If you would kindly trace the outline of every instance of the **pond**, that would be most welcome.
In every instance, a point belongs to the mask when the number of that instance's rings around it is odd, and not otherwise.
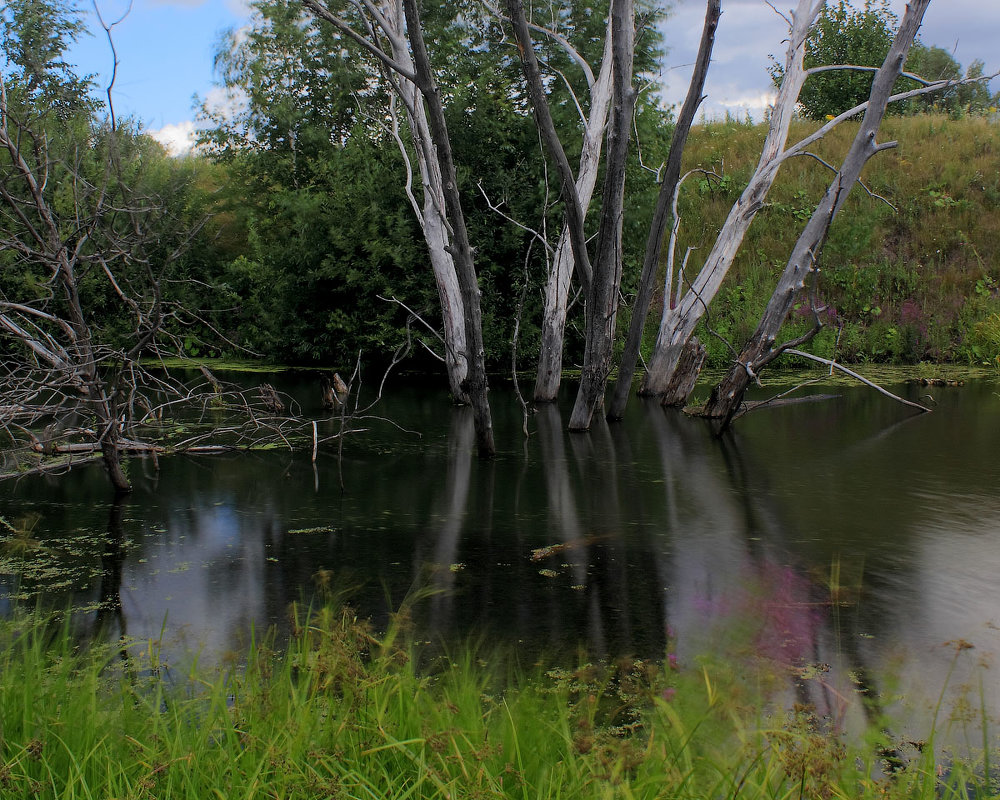
[[[863,387],[816,388],[835,399],[760,410],[738,421],[734,435],[717,440],[703,421],[634,400],[624,422],[575,435],[564,432],[569,405],[539,408],[523,438],[521,408],[506,387],[492,392],[499,456],[491,462],[476,459],[470,411],[449,406],[445,394],[417,387],[396,389],[342,446],[323,448],[314,467],[307,452],[272,451],[225,456],[130,461],[135,493],[116,506],[99,465],[58,476],[24,478],[0,487],[0,514],[17,532],[5,536],[0,572],[4,609],[38,602],[82,608],[81,621],[108,634],[159,639],[179,661],[193,651],[214,662],[244,647],[252,629],[287,628],[288,606],[321,590],[345,591],[360,613],[381,622],[411,594],[430,589],[412,611],[420,638],[435,642],[469,638],[504,644],[528,664],[541,655],[674,657],[688,666],[707,653],[738,659],[748,670],[765,660],[788,678],[778,689],[787,701],[806,700],[845,726],[859,726],[887,708],[905,706],[907,717],[924,726],[943,692],[947,709],[984,709],[991,718],[1000,710],[1000,686],[987,668],[1000,649],[1000,384],[982,379],[957,388],[893,387],[912,399],[932,393],[935,413],[918,416]],[[310,376],[261,376],[291,393],[325,430],[335,429],[319,408],[319,392]]]

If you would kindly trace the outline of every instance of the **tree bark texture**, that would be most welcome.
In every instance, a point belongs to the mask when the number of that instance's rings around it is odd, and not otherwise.
[[[639,391],[640,395],[663,397],[685,345],[721,286],[750,225],[763,204],[783,161],[783,153],[798,96],[807,75],[803,64],[806,39],[810,28],[822,4],[807,0],[799,0],[792,19],[784,68],[784,77],[771,111],[769,127],[758,164],[747,186],[730,212],[701,270],[676,305],[672,301],[674,276],[669,270],[665,279],[663,312],[654,349]]]
[[[613,104],[608,134],[608,146],[596,256],[587,299],[584,361],[580,385],[569,423],[569,430],[581,431],[589,429],[594,414],[603,403],[607,379],[611,366],[619,292],[622,275],[622,229],[626,165],[636,92],[632,84],[634,52],[634,6],[632,0],[612,0],[611,8],[612,26],[614,87]]]
[[[857,181],[864,166],[878,152],[893,147],[895,143],[877,144],[877,133],[884,117],[893,86],[899,75],[930,0],[910,0],[897,34],[886,58],[874,79],[867,108],[859,130],[840,168],[796,243],[757,329],[725,377],[714,389],[705,410],[707,416],[724,419],[723,428],[727,427],[739,405],[750,382],[759,371],[782,352],[783,348],[774,346],[780,328],[809,279],[818,269],[818,258],[830,226]]]
[[[708,352],[696,336],[692,336],[685,345],[676,368],[661,401],[662,405],[666,407],[683,407],[694,388]]]
[[[574,263],[573,249],[568,225],[563,226],[544,291],[540,350],[533,396],[537,403],[556,402],[561,380],[568,299]],[[611,34],[609,29],[600,71],[590,90],[589,115],[586,122],[579,168],[575,185],[583,218],[585,218],[597,180],[603,146],[604,132],[613,89],[612,84]]]
[[[469,241],[448,132],[439,91],[434,79],[420,23],[416,0],[403,0],[407,32],[412,50],[415,72],[415,82],[426,102],[431,140],[443,179],[447,215],[452,231],[451,254],[454,260],[462,296],[468,357],[467,374],[463,387],[468,394],[473,409],[478,453],[485,458],[495,455],[495,447],[485,365],[480,294],[472,251]]]
[[[508,14],[515,36],[537,127],[547,149],[559,172],[566,211],[566,221],[572,247],[575,271],[585,291],[589,289],[592,277],[583,219],[583,213],[572,170],[555,128],[548,105],[541,74],[524,11],[522,0],[507,0]]]
[[[664,239],[674,197],[680,178],[683,152],[697,110],[703,99],[703,92],[721,12],[721,0],[708,0],[700,47],[686,97],[673,134],[647,241],[640,281],[625,346],[620,360],[617,379],[608,414],[609,421],[619,419],[623,416],[628,400],[639,354],[646,320],[651,302]]]

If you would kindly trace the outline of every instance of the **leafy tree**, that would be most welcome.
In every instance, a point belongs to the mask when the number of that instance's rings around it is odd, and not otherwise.
[[[799,109],[805,117],[817,120],[836,115],[867,100],[874,76],[874,68],[881,64],[898,29],[898,19],[890,9],[888,0],[865,0],[862,9],[855,9],[848,0],[840,0],[823,8],[807,39],[805,61],[806,69],[836,65],[871,67],[872,71],[836,70],[818,72],[807,79],[799,98]],[[997,103],[984,82],[957,86],[916,98],[903,105],[889,107],[891,113],[913,113],[923,111],[943,110],[953,114],[968,112],[981,113]],[[962,66],[943,48],[924,45],[917,39],[908,57],[905,70],[927,80],[962,80]],[[982,62],[975,61],[963,75],[968,78],[981,77],[984,68]],[[772,58],[771,76],[776,86],[780,85],[784,69]],[[894,88],[896,92],[917,87],[917,83],[901,77]]]
[[[348,363],[363,349],[367,355],[390,353],[407,340],[406,317],[378,296],[396,295],[423,314],[433,308],[433,286],[424,279],[418,233],[403,188],[406,179],[388,125],[388,97],[379,84],[378,73],[346,38],[302,12],[301,5],[283,0],[260,0],[254,3],[251,25],[246,34],[227,34],[220,44],[216,63],[231,109],[215,110],[203,104],[201,142],[227,174],[224,203],[231,225],[245,241],[240,253],[212,272],[209,282],[229,311],[218,320],[229,336],[257,352],[291,362]]]
[[[991,94],[985,80],[958,86],[950,87],[941,91],[916,98],[908,103],[908,110],[915,112],[924,111],[944,111],[953,115],[965,113],[982,113],[997,105],[997,97]],[[984,63],[980,60],[973,61],[963,75],[962,66],[943,48],[916,43],[907,57],[906,70],[928,80],[941,80],[958,81],[964,78],[980,78],[984,73]]]
[[[807,40],[804,61],[806,68],[835,65],[852,65],[876,68],[881,64],[892,43],[899,20],[890,9],[888,0],[865,0],[863,8],[857,9],[845,0],[834,3],[825,5],[810,32]],[[799,96],[799,109],[809,119],[822,119],[830,115],[837,115],[867,100],[871,89],[874,73],[851,70],[833,70],[812,75],[806,81]],[[776,86],[780,85],[784,68],[772,58],[771,75]]]
[[[3,38],[4,71],[9,99],[42,112],[53,112],[63,122],[79,114],[90,115],[98,106],[91,96],[94,85],[90,76],[79,76],[65,59],[66,50],[86,31],[75,4],[56,0],[41,0],[34,2],[10,1],[0,11],[0,28]]]

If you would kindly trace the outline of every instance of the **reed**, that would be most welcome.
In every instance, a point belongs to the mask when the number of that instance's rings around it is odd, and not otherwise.
[[[630,659],[525,673],[502,670],[500,657],[470,646],[456,654],[424,653],[408,638],[400,621],[379,635],[344,606],[294,610],[295,632],[287,646],[277,647],[267,636],[250,645],[240,665],[220,670],[194,665],[183,679],[168,680],[154,645],[78,644],[69,626],[38,615],[21,615],[0,623],[0,798],[226,798],[519,798],[733,798],[967,798],[992,796],[981,767],[937,763],[932,735],[922,757],[890,774],[882,771],[878,749],[864,744],[848,746],[805,710],[770,709],[759,691],[730,666],[708,662],[682,670],[671,657],[660,663]]]

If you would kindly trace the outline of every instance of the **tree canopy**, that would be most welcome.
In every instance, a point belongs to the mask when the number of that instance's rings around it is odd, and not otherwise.
[[[818,72],[808,78],[799,96],[799,110],[806,118],[818,120],[837,115],[866,101],[872,85],[874,69],[882,63],[898,30],[899,20],[891,10],[888,0],[866,0],[860,9],[847,0],[824,5],[807,39],[805,61],[806,69],[838,65],[868,67],[869,71],[842,69]],[[981,113],[995,103],[986,83],[974,83],[945,89],[890,108],[890,113],[911,113],[929,110],[944,110],[953,114],[967,112]],[[923,44],[917,39],[907,59],[905,70],[928,80],[960,80],[964,77],[980,77],[985,69],[981,61],[974,62],[964,74],[960,64],[943,48]],[[775,85],[780,85],[784,68],[772,58],[771,75]],[[915,88],[917,83],[902,77],[897,83],[896,91]]]
[[[244,250],[207,280],[222,290],[236,312],[219,323],[236,324],[249,333],[248,344],[258,352],[294,362],[350,362],[361,349],[368,357],[381,358],[412,338],[437,349],[436,339],[418,324],[407,325],[408,312],[379,298],[395,297],[433,324],[437,324],[437,300],[427,276],[427,258],[406,194],[406,168],[394,137],[388,88],[376,62],[336,29],[304,14],[300,3],[289,0],[254,0],[249,30],[223,36],[216,58],[219,81],[230,97],[225,109],[202,106],[201,142],[230,175],[227,206],[249,235]],[[486,359],[494,365],[507,363],[515,325],[526,360],[537,352],[541,298],[536,288],[544,281],[546,252],[525,230],[506,223],[496,210],[532,228],[559,233],[562,212],[557,181],[547,173],[527,102],[515,47],[506,39],[499,20],[472,3],[425,2],[422,19],[435,48],[435,65],[452,141],[483,298]],[[538,37],[552,81],[553,111],[572,159],[578,159],[581,145],[578,100],[586,111],[586,78],[579,65],[549,39]],[[603,12],[597,6],[555,2],[539,22],[555,22],[581,54],[599,64],[605,25]],[[647,160],[662,152],[669,133],[668,118],[651,91],[641,95],[637,120]],[[637,67],[648,74],[658,64],[659,33],[647,31],[638,50]],[[625,235],[633,269],[641,259],[643,226],[637,223]],[[627,201],[642,204],[642,193],[657,187],[646,177]],[[403,146],[413,151],[408,129],[397,129]],[[577,332],[570,331],[571,350],[581,347]],[[640,174],[633,156],[629,169]]]

